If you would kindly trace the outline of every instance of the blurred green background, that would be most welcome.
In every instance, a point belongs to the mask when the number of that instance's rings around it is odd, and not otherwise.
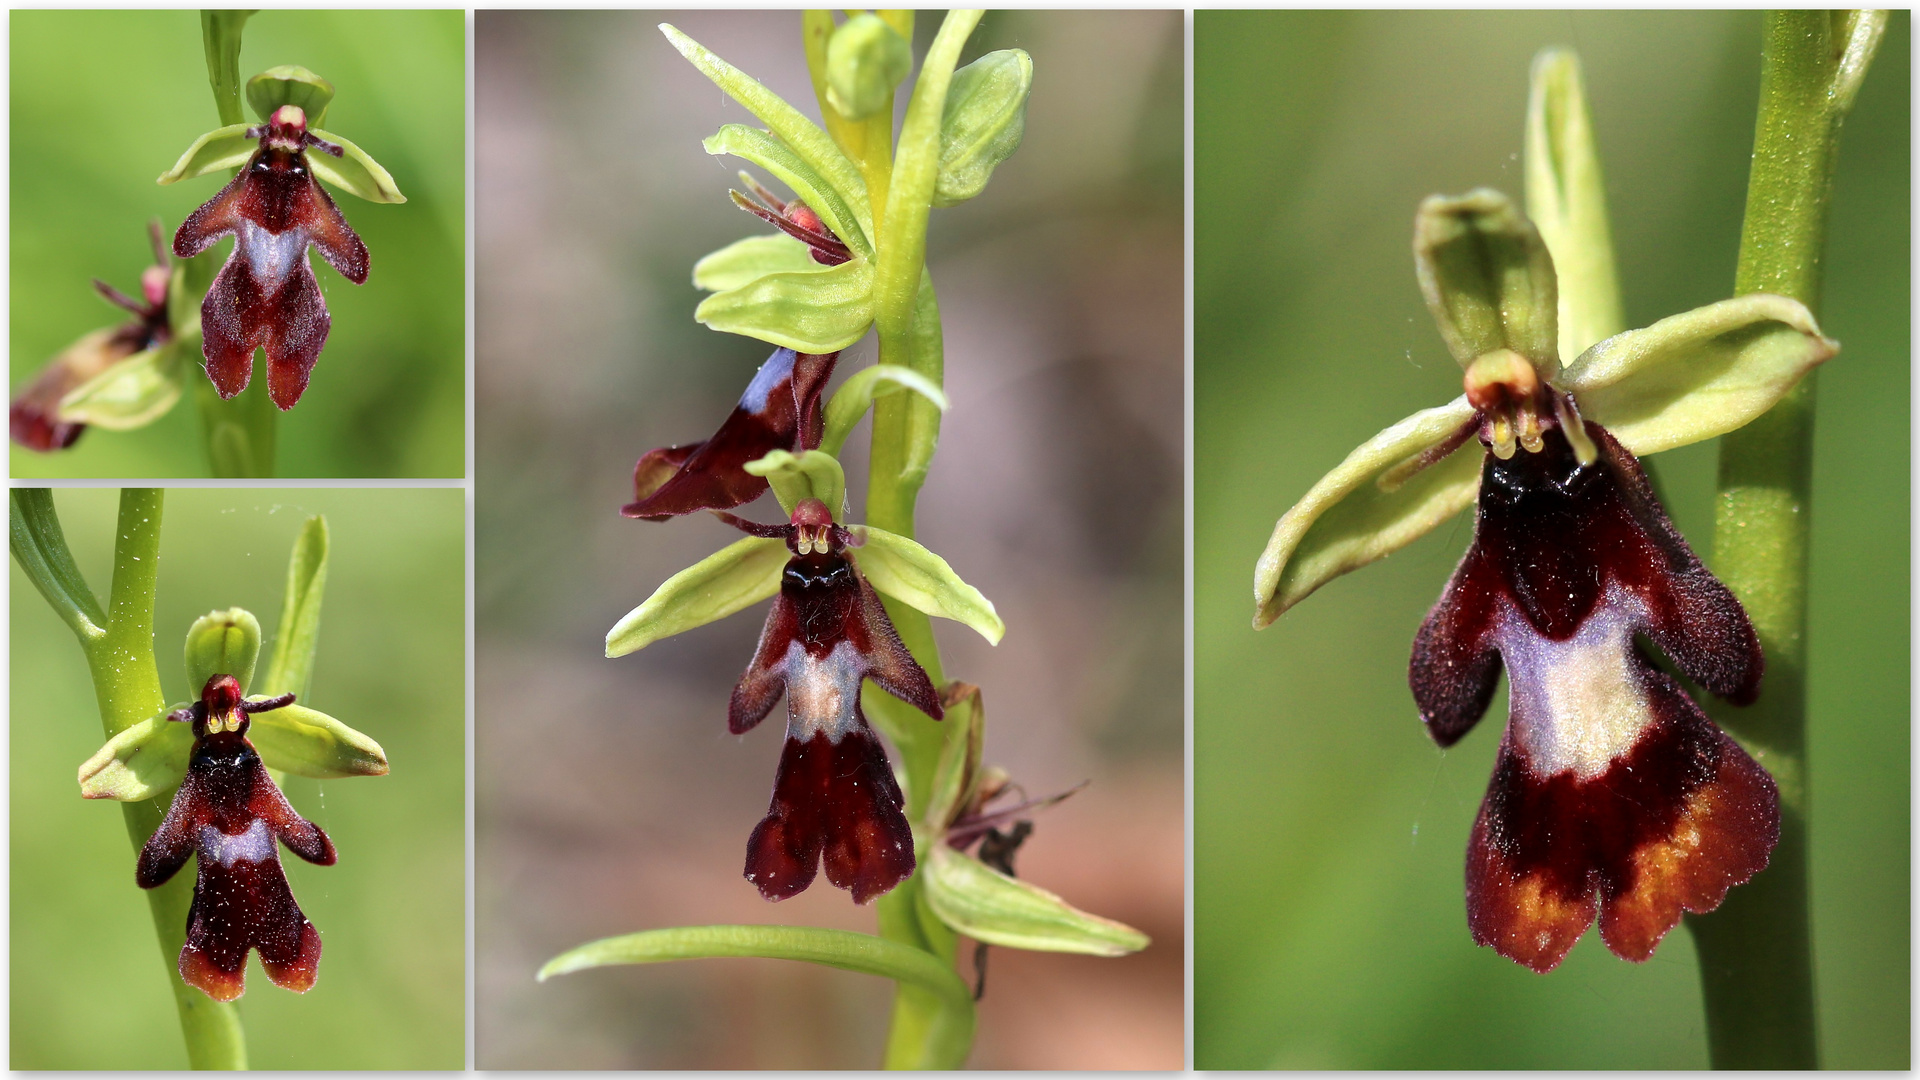
[[[325,513],[331,530],[329,574],[310,704],[375,737],[388,753],[392,771],[385,777],[323,781],[290,777],[284,790],[297,809],[328,832],[340,853],[337,865],[322,868],[282,854],[297,900],[325,939],[318,985],[303,996],[274,987],[253,957],[239,1007],[255,1069],[459,1069],[464,1053],[464,568],[464,504],[460,490],[174,490],[167,492],[156,617],[156,647],[162,685],[171,702],[188,698],[181,648],[187,626],[205,611],[239,605],[254,611],[271,641],[280,616],[288,554],[308,516]],[[134,855],[117,805],[80,798],[74,772],[104,741],[86,666],[69,631],[16,566],[11,570],[10,807],[10,1066],[15,1069],[184,1069],[186,1060],[170,986],[175,960],[160,956],[146,898],[133,882]],[[76,563],[103,597],[110,572],[118,491],[65,489],[54,496]]]
[[[1727,297],[1732,285],[1757,96],[1759,13],[1198,13],[1195,25],[1195,1063],[1201,1068],[1687,1068],[1707,1065],[1695,956],[1687,931],[1678,928],[1645,966],[1615,960],[1591,932],[1558,971],[1543,978],[1472,944],[1464,921],[1463,852],[1505,718],[1504,692],[1479,727],[1451,752],[1439,752],[1421,729],[1405,680],[1411,637],[1472,534],[1465,515],[1390,559],[1330,584],[1263,633],[1250,631],[1252,567],[1277,517],[1354,446],[1401,417],[1458,395],[1460,377],[1422,304],[1410,255],[1412,216],[1421,197],[1489,184],[1518,197],[1529,59],[1547,44],[1580,51],[1603,162],[1629,326]],[[1821,373],[1810,632],[1813,905],[1824,1062],[1833,1068],[1909,1067],[1909,122],[1909,19],[1897,12],[1844,133],[1833,205],[1823,327],[1844,349]],[[1675,523],[1708,556],[1715,444],[1657,457]]]
[[[338,90],[324,127],[352,140],[389,170],[409,202],[380,206],[334,190],[329,193],[369,248],[372,269],[365,285],[352,286],[316,256],[311,259],[334,322],[305,397],[279,421],[279,475],[294,477],[464,476],[465,80],[463,14],[453,11],[266,11],[247,20],[240,63],[242,80],[278,64],[302,64],[331,81]],[[138,296],[138,274],[152,261],[145,225],[158,216],[171,236],[183,219],[225,184],[214,174],[164,187],[154,184],[199,135],[220,125],[207,77],[197,11],[16,11],[11,14],[10,385],[17,389],[81,334],[127,317],[95,295],[88,282],[95,276]],[[12,447],[13,477],[200,477],[208,474],[192,388],[163,419],[134,432],[87,431],[72,450],[46,455]],[[257,354],[250,394],[264,391],[264,359]],[[227,239],[212,250],[223,261],[233,245]]]
[[[769,229],[728,202],[741,160],[705,155],[700,143],[724,123],[756,123],[671,48],[655,25],[666,20],[816,118],[797,11],[480,11],[475,18],[476,126],[476,1052],[481,1068],[871,1068],[881,1057],[891,983],[855,973],[774,960],[714,960],[590,972],[534,983],[542,962],[584,941],[643,928],[733,922],[808,924],[873,932],[875,913],[822,881],[795,899],[770,905],[741,876],[745,840],[766,807],[781,742],[775,720],[740,738],[725,733],[725,703],[761,632],[765,604],[612,661],[603,656],[606,630],[668,577],[739,535],[705,514],[657,524],[620,518],[637,456],[655,446],[709,437],[772,347],[695,323],[691,265],[716,248]],[[997,648],[957,623],[935,620],[947,674],[984,688],[987,755],[1037,797],[1089,780],[1087,789],[1040,816],[1017,861],[1020,876],[1154,937],[1148,950],[1118,959],[993,949],[971,1065],[981,1068],[1180,1068],[1184,1051],[1183,450],[1183,24],[1172,11],[1005,11],[986,14],[961,56],[1022,47],[1035,63],[1023,143],[977,199],[932,213],[927,256],[941,305],[950,409],[918,508],[917,536],[996,603],[1009,631]],[[846,448],[853,507],[863,506],[868,423],[860,424]],[[837,381],[875,361],[872,335],[841,355]],[[923,57],[944,13],[915,17],[915,57]],[[768,496],[740,512],[762,522],[780,514]]]

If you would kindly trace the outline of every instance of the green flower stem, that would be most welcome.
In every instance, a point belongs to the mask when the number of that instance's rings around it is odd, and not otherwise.
[[[153,648],[153,616],[164,494],[156,489],[126,489],[121,493],[109,601],[104,611],[76,569],[65,543],[49,490],[20,488],[12,493],[11,547],[23,571],[74,630],[88,664],[105,735],[108,739],[165,709]],[[169,983],[173,991],[190,1064],[195,1068],[246,1068],[244,1036],[235,1007],[212,1000],[184,983],[177,973],[177,959],[183,944],[193,881],[178,874],[164,886],[146,891]],[[129,836],[136,854],[158,826],[166,808],[164,799],[121,804]]]
[[[209,80],[222,126],[243,123],[244,117],[241,102],[242,83],[239,76],[238,60],[241,48],[244,24],[253,11],[229,9],[203,9],[201,13],[203,40]]]
[[[1700,959],[1712,1064],[1717,1068],[1817,1069],[1818,1049],[1808,897],[1808,790],[1806,760],[1806,622],[1815,382],[1811,374],[1772,411],[1721,441],[1714,546],[1714,569],[1743,602],[1766,652],[1766,678],[1759,701],[1745,709],[1715,708],[1716,720],[1742,738],[1778,781],[1783,804],[1781,834],[1768,870],[1729,894],[1717,912],[1689,918]],[[1771,13],[1766,17],[1759,114],[1735,293],[1770,292],[1799,300],[1818,314],[1827,214],[1840,128],[1884,27],[1885,14],[1812,11]]]

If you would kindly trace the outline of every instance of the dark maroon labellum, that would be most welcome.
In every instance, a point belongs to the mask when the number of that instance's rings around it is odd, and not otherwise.
[[[638,461],[634,473],[635,501],[621,508],[622,516],[657,521],[706,509],[723,510],[747,503],[769,488],[767,479],[746,473],[743,466],[775,450],[801,451],[818,447],[822,436],[821,396],[839,354],[800,354],[782,347],[763,364],[733,410],[715,435],[707,441],[651,450]]]
[[[250,714],[290,705],[294,695],[254,701],[243,700],[238,683],[229,675],[215,675],[206,683],[201,701],[171,717],[192,722],[195,740],[186,776],[159,828],[144,846],[139,858],[135,881],[145,889],[165,884],[195,854],[198,870],[179,967],[182,979],[217,1000],[230,1001],[242,996],[247,953],[256,948],[271,982],[301,993],[314,986],[321,949],[321,937],[294,901],[278,857],[276,840],[312,864],[334,865],[337,853],[322,829],[300,817],[278,789],[246,737]]]
[[[354,284],[363,284],[370,268],[367,249],[311,173],[305,154],[311,148],[340,157],[342,149],[310,134],[300,108],[283,105],[266,124],[246,133],[263,141],[237,178],[183,222],[174,239],[174,254],[183,258],[201,254],[226,234],[236,236],[236,246],[201,304],[203,349],[208,375],[223,399],[238,395],[250,381],[254,349],[265,348],[271,397],[281,410],[291,409],[303,393],[330,330],[330,317],[305,252],[312,244],[336,271]]]
[[[786,739],[770,809],[749,840],[745,874],[769,901],[785,899],[807,890],[823,860],[828,880],[863,904],[888,891],[910,875],[916,866],[911,829],[903,812],[904,801],[880,741],[865,719],[858,698],[865,678],[938,720],[945,714],[929,678],[899,638],[876,593],[844,552],[852,538],[817,500],[805,500],[796,507],[787,526],[755,526],[728,518],[758,535],[783,535],[792,553],[753,661],[732,693],[728,728],[738,735],[758,725],[785,693],[789,705]]]
[[[1414,695],[1432,737],[1444,747],[1460,739],[1485,713],[1503,666],[1509,672],[1511,713],[1491,785],[1474,828],[1467,861],[1468,916],[1475,940],[1537,971],[1551,971],[1599,914],[1602,937],[1617,956],[1642,962],[1686,911],[1711,912],[1731,889],[1765,868],[1779,831],[1778,795],[1771,777],[1704,715],[1675,679],[1654,667],[1640,639],[1663,651],[1688,678],[1738,704],[1757,696],[1764,658],[1738,600],[1698,560],[1658,504],[1637,461],[1604,428],[1585,423],[1599,459],[1582,466],[1558,425],[1547,425],[1540,451],[1486,457],[1474,542],[1417,636],[1409,674]]]

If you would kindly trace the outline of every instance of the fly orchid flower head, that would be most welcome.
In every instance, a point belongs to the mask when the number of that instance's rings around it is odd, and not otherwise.
[[[173,878],[191,854],[197,856],[197,877],[178,969],[183,980],[218,1001],[232,1001],[243,994],[247,952],[257,950],[271,982],[300,993],[315,985],[322,938],[295,902],[280,863],[276,842],[316,865],[334,865],[337,853],[323,830],[300,816],[286,800],[246,736],[252,715],[291,706],[294,694],[248,701],[233,675],[221,673],[208,678],[198,702],[173,714],[169,720],[190,723],[194,740],[187,772],[161,825],[141,850],[135,879],[142,888],[154,888]]]
[[[164,184],[239,165],[234,180],[185,220],[173,238],[173,253],[183,259],[199,255],[227,235],[235,236],[235,246],[200,305],[206,373],[223,399],[237,396],[250,382],[255,349],[265,348],[270,396],[281,410],[292,409],[304,392],[331,328],[331,318],[306,254],[310,245],[349,282],[363,285],[370,269],[368,250],[318,181],[322,180],[374,202],[405,202],[389,174],[354,144],[316,127],[333,96],[333,86],[304,68],[280,66],[249,80],[248,99],[264,122],[256,127],[237,123],[203,135],[158,182]]]
[[[1738,705],[1755,700],[1764,666],[1759,642],[1736,598],[1703,566],[1661,508],[1635,456],[1714,437],[1758,417],[1836,350],[1799,302],[1763,294],[1742,296],[1596,341],[1581,340],[1608,299],[1583,278],[1564,296],[1542,233],[1500,193],[1485,190],[1424,202],[1416,221],[1415,257],[1422,293],[1465,377],[1462,397],[1404,420],[1362,445],[1281,518],[1255,573],[1259,628],[1332,578],[1390,554],[1477,500],[1474,540],[1415,639],[1409,675],[1414,698],[1431,738],[1450,747],[1485,714],[1503,667],[1510,682],[1510,715],[1491,785],[1474,826],[1467,859],[1467,916],[1474,940],[1539,972],[1554,969],[1598,915],[1603,939],[1619,957],[1643,962],[1685,911],[1705,912],[1766,865],[1779,831],[1778,791],[1768,773],[1701,711],[1677,679],[1656,667],[1644,640],[1701,687]],[[1529,128],[1529,185],[1573,196],[1550,211],[1561,253],[1582,273],[1601,263],[1611,290],[1608,243],[1594,165],[1584,194],[1577,185],[1539,183],[1536,132]],[[1535,78],[1570,80],[1577,96],[1577,68],[1548,56]],[[1556,112],[1584,132],[1584,105]],[[1536,81],[1534,128],[1546,115]],[[1585,350],[1562,366],[1562,346]]]
[[[329,716],[296,703],[294,693],[248,696],[261,639],[257,620],[242,608],[203,615],[188,631],[185,650],[188,678],[201,687],[198,698],[120,732],[78,770],[82,796],[139,802],[172,794],[170,809],[139,855],[135,878],[143,889],[169,882],[191,855],[198,855],[195,890],[178,967],[183,980],[218,1000],[231,1001],[243,993],[247,952],[257,950],[272,982],[300,993],[314,985],[321,946],[320,936],[296,904],[279,861],[277,843],[318,865],[332,865],[337,855],[325,832],[295,811],[268,771],[270,767],[313,778],[384,775],[389,769],[380,744]]]
[[[173,267],[157,220],[148,228],[156,260],[140,274],[140,298],[131,297],[96,277],[93,288],[110,303],[131,313],[135,317],[119,326],[92,331],[67,348],[14,398],[10,406],[10,435],[16,443],[44,453],[73,446],[88,425],[86,420],[63,418],[63,403],[78,390],[138,356],[166,345],[173,339],[168,300]],[[177,387],[165,403],[168,407],[177,396]]]

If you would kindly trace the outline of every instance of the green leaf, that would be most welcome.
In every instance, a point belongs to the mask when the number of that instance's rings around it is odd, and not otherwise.
[[[611,658],[626,655],[659,640],[717,620],[775,595],[788,555],[785,543],[777,538],[746,537],[667,579],[645,602],[622,618],[606,637],[606,655]]]
[[[304,699],[308,692],[317,644],[321,608],[325,590],[330,541],[325,515],[314,515],[306,520],[290,554],[285,596],[268,671],[261,684],[263,693],[274,695],[291,692]]]
[[[1664,319],[1650,327],[1620,334],[1594,346],[1568,366],[1558,385],[1573,393],[1583,414],[1606,427],[1632,452],[1641,456],[1711,438],[1737,429],[1769,410],[1814,367],[1837,354],[1839,345],[1821,334],[1810,312],[1798,301],[1767,294],[1748,294]]]
[[[935,843],[929,855],[924,887],[927,901],[941,920],[961,934],[989,944],[1036,951],[1064,952],[1113,957],[1140,951],[1151,942],[1147,936],[1121,923],[1081,911],[1049,891],[1003,874],[944,843]]]
[[[858,259],[816,272],[769,274],[740,287],[711,295],[697,306],[694,317],[714,330],[741,334],[806,353],[822,354],[839,351],[858,341],[872,322],[872,266],[866,259]]]
[[[1459,197],[1432,196],[1422,202],[1416,218],[1415,243],[1416,268],[1423,295],[1453,356],[1464,366],[1482,354],[1506,347],[1532,362],[1543,380],[1552,380],[1559,370],[1556,285],[1553,264],[1539,233],[1504,194],[1482,187]]]
[[[844,471],[835,457],[818,449],[805,451],[798,455],[784,450],[776,450],[755,461],[747,463],[742,467],[748,474],[767,478],[784,511],[790,516],[798,503],[808,498],[818,499],[825,504],[837,521],[843,516],[846,487]]]
[[[168,720],[171,711],[187,706],[183,702],[154,717],[132,725],[117,734],[79,768],[78,778],[83,798],[135,802],[162,796],[178,787],[184,778],[194,740],[190,724]]]
[[[873,251],[856,208],[849,206],[847,193],[838,191],[809,164],[786,144],[765,131],[740,124],[726,124],[702,143],[706,152],[712,156],[730,155],[742,158],[767,170],[794,192],[798,199],[818,213],[826,225],[859,255],[870,257]]]
[[[700,259],[693,269],[693,284],[702,290],[717,292],[740,288],[760,278],[777,273],[809,273],[826,271],[829,267],[814,261],[807,246],[799,240],[783,234],[745,238]]]
[[[867,238],[873,234],[866,186],[858,170],[825,132],[785,101],[669,24],[662,23],[659,27],[675,48],[718,86],[760,120],[852,208],[862,228],[855,236],[841,235],[841,239],[870,255]],[[817,211],[826,217],[822,207],[812,206]]]
[[[194,178],[210,172],[237,168],[245,164],[258,148],[256,141],[245,136],[250,124],[236,123],[203,134],[192,144],[171,169],[159,176],[156,182],[161,185],[169,185],[181,180]]]
[[[862,120],[890,108],[894,90],[911,71],[912,59],[910,43],[875,14],[863,13],[850,17],[833,32],[827,43],[826,72],[829,105],[850,120]]]
[[[242,695],[246,694],[252,682],[261,642],[261,629],[255,616],[245,609],[236,607],[201,616],[191,626],[185,637],[184,654],[189,694],[199,698],[211,677],[222,674],[231,675],[239,682]]]
[[[875,527],[861,525],[850,529],[864,543],[849,550],[860,570],[876,589],[929,615],[951,619],[971,627],[993,645],[1001,641],[1005,628],[990,601],[960,578],[942,558],[915,541]]]
[[[305,155],[315,177],[339,189],[376,203],[403,203],[407,201],[388,172],[369,155],[349,140],[326,131],[310,128],[311,133],[317,137],[340,146],[344,153],[340,159],[312,148]]]
[[[1619,292],[1599,158],[1588,113],[1579,60],[1570,49],[1548,48],[1538,53],[1533,62],[1525,141],[1526,207],[1551,255],[1557,278],[1559,357],[1575,357],[1591,345],[1626,329]]]
[[[1419,412],[1383,431],[1358,448],[1280,518],[1255,570],[1256,628],[1264,627],[1327,581],[1397,551],[1472,503],[1477,495],[1483,447],[1470,436],[1439,460],[1413,471],[1424,458],[1442,451],[1476,415],[1463,396],[1447,405]]]
[[[84,644],[101,639],[108,623],[105,611],[72,560],[49,488],[13,488],[10,492],[10,548],[17,563],[54,610]]]
[[[1025,108],[1031,88],[1033,67],[1031,57],[1021,49],[991,51],[953,74],[942,118],[938,173],[931,205],[945,208],[976,197],[987,184],[995,167],[1016,152],[1023,137]]]
[[[198,354],[201,341],[195,316],[192,333],[160,347],[140,352],[108,367],[98,375],[64,394],[56,411],[60,421],[84,423],[108,430],[131,430],[150,424],[171,410],[181,397],[186,366],[180,361],[189,352]]]
[[[282,65],[268,69],[249,80],[246,87],[247,100],[258,117],[265,123],[281,105],[292,105],[301,108],[311,129],[324,123],[326,111],[335,93],[333,85],[310,70],[298,65]]]
[[[943,413],[949,406],[948,400],[940,387],[931,380],[904,366],[877,363],[850,376],[830,399],[825,411],[822,451],[837,455],[854,427],[877,399],[904,389],[918,393]]]
[[[384,751],[376,741],[330,716],[296,703],[285,707],[252,714],[248,737],[267,766],[302,776],[321,779],[385,775],[390,770]]]

